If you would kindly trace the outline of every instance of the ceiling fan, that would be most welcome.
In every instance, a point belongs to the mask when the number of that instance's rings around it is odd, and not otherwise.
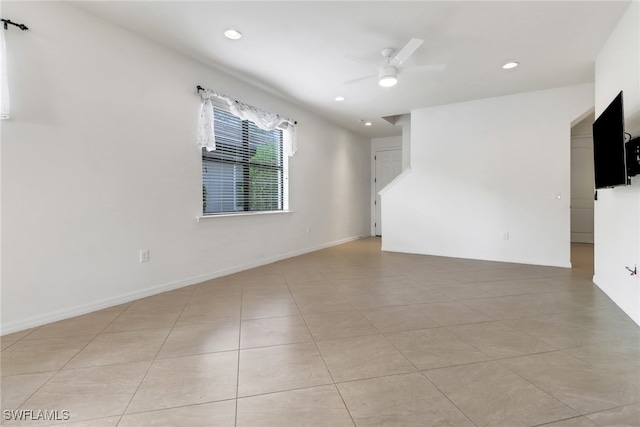
[[[400,68],[405,61],[422,45],[424,41],[413,37],[394,57],[395,49],[391,48],[386,48],[381,51],[386,63],[382,65],[375,64],[347,54],[348,57],[374,66],[378,68],[378,82],[381,87],[391,87],[397,84]],[[344,84],[350,84],[375,77],[374,75],[367,76],[344,82]],[[426,67],[440,69],[444,67],[443,65],[430,65]]]

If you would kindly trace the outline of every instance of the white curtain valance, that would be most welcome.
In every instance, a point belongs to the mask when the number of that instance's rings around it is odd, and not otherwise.
[[[0,119],[8,119],[10,116],[9,91],[8,84],[7,65],[5,35],[5,31],[0,26],[0,70],[1,74],[0,89]]]
[[[231,113],[242,120],[249,120],[262,130],[272,130],[278,128],[283,129],[283,152],[289,156],[293,156],[297,150],[297,146],[296,123],[290,119],[265,111],[259,109],[208,89],[201,89],[200,96],[202,101],[198,126],[197,145],[211,151],[216,149],[215,139],[214,118],[213,104],[212,99],[216,98],[225,101],[229,105]]]

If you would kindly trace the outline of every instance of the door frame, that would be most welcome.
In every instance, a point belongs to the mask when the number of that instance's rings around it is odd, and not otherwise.
[[[370,200],[371,208],[371,236],[376,236],[376,222],[377,224],[376,205],[376,157],[378,153],[390,151],[398,151],[402,152],[401,139],[398,145],[394,144],[389,146],[379,147],[372,147],[371,162],[371,202]]]
[[[374,183],[375,175],[375,160],[376,152],[397,149],[403,150],[403,138],[402,134],[397,136],[379,138],[375,138],[371,140],[370,161],[370,235],[375,237],[375,181]]]
[[[593,225],[589,233],[584,234],[590,234],[590,241],[574,241],[577,233],[574,232],[574,217],[573,219],[574,209],[580,209],[574,206],[574,195],[572,190],[570,197],[570,243],[590,244],[594,245],[595,231],[595,206],[593,203],[591,206]],[[570,160],[573,164],[574,156],[574,150],[581,149],[586,149],[591,151],[591,157],[593,154],[593,135],[571,135],[570,154]],[[570,172],[570,185],[573,186],[573,169]],[[592,167],[592,163],[590,163],[586,166]],[[586,140],[586,144],[582,143]],[[595,188],[593,190],[595,193]]]

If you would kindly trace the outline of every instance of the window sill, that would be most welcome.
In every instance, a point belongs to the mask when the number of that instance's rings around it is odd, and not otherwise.
[[[254,216],[264,215],[281,214],[290,214],[294,211],[286,210],[279,210],[277,211],[270,211],[250,212],[228,213],[214,214],[199,216],[196,217],[196,221],[199,222],[213,218],[233,217]]]

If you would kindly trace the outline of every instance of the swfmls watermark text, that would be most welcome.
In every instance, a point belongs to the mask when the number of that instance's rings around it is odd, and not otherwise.
[[[3,416],[5,421],[13,420],[16,421],[66,421],[71,419],[69,410],[31,410],[21,409],[19,410],[3,410]]]

